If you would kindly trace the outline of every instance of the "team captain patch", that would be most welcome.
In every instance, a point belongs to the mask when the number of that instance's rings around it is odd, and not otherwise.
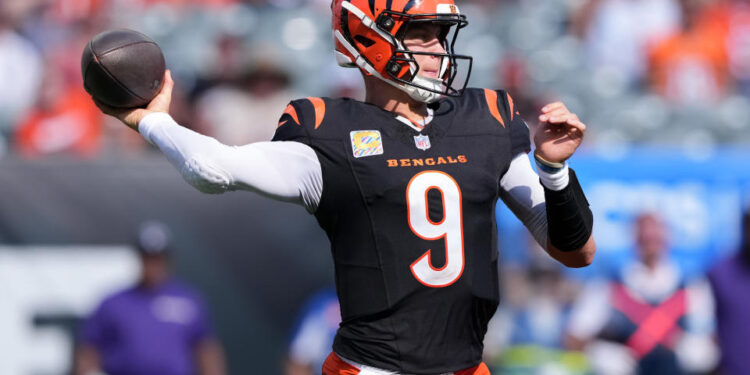
[[[381,155],[384,153],[381,135],[379,131],[373,130],[367,130],[365,131],[352,131],[350,135],[352,143],[353,154],[355,158],[358,158],[377,155]]]

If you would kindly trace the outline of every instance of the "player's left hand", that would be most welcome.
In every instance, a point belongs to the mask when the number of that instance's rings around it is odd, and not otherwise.
[[[556,102],[548,104],[542,108],[542,112],[538,119],[540,123],[534,135],[535,153],[544,160],[555,163],[562,163],[572,156],[581,143],[586,130],[586,125],[580,121],[577,115],[570,112],[566,106],[561,102]]]

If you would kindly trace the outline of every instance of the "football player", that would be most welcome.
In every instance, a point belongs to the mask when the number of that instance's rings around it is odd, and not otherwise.
[[[333,0],[332,7],[336,56],[340,65],[361,69],[367,89],[365,102],[348,99],[310,98],[292,101],[281,116],[274,140],[232,148],[176,124],[167,113],[173,84],[168,72],[163,90],[145,109],[116,110],[102,106],[103,111],[117,117],[158,147],[189,183],[206,193],[247,190],[304,206],[317,220],[330,239],[343,321],[322,372],[327,375],[360,374],[489,374],[481,360],[484,333],[498,303],[498,288],[495,205],[500,197],[555,259],[572,268],[591,264],[595,250],[590,209],[574,173],[565,162],[579,147],[587,127],[560,102],[545,105],[538,119],[541,124],[534,138],[538,175],[533,171],[526,153],[530,152],[529,129],[506,92],[486,89],[466,89],[459,77],[469,77],[471,58],[454,53],[457,32],[468,24],[453,0]]]

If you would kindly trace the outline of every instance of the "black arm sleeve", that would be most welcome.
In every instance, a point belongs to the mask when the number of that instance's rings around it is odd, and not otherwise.
[[[544,191],[546,203],[546,211],[548,230],[548,236],[550,243],[558,249],[565,252],[574,251],[583,247],[592,233],[593,225],[593,216],[586,198],[573,169],[569,169],[569,185],[559,191],[554,191],[544,187]]]

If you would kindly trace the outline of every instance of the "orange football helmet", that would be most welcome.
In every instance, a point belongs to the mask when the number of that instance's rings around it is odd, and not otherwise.
[[[374,76],[408,93],[413,99],[427,103],[434,102],[442,96],[460,96],[468,83],[473,61],[471,57],[453,53],[458,30],[468,25],[465,15],[461,15],[453,0],[333,0],[331,5],[333,16],[332,22],[337,62],[343,67],[359,67],[365,74]],[[440,41],[446,53],[438,53],[411,51],[404,46],[403,39],[410,26],[426,22],[433,23],[441,26]],[[428,55],[437,56],[443,59],[438,79],[418,76],[419,66],[413,55]],[[464,83],[458,88],[453,86],[459,73],[459,60],[464,70],[467,65]]]

